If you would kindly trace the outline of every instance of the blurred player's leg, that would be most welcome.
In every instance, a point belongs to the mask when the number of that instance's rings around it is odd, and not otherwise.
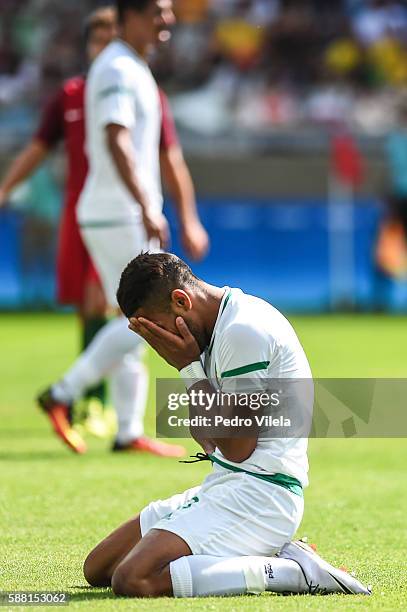
[[[99,331],[103,328],[107,321],[105,314],[107,306],[102,287],[97,272],[88,255],[88,264],[84,282],[83,299],[81,307],[82,323],[82,352],[86,349]],[[86,398],[97,398],[103,406],[106,404],[106,387],[103,381],[100,384],[87,391]]]
[[[110,388],[113,404],[116,410],[118,422],[118,431],[113,447],[113,451],[141,451],[150,452],[159,456],[180,457],[186,453],[182,446],[166,443],[162,441],[150,439],[144,436],[144,427],[143,423],[148,394],[148,372],[142,361],[145,346],[141,345],[136,352],[128,353],[112,373],[110,377]]]
[[[78,358],[72,367],[62,379],[50,389],[40,395],[38,402],[47,415],[56,434],[73,450],[80,453],[85,452],[86,446],[78,434],[72,430],[69,415],[70,408],[77,399],[83,396],[86,390],[103,380],[113,369],[119,365],[126,354],[136,350],[143,341],[127,329],[127,321],[123,316],[111,321],[100,331],[84,353]],[[135,405],[129,405],[129,410],[133,410]]]
[[[142,362],[142,357],[144,353],[144,346],[140,345],[136,352],[128,353],[111,374],[110,379],[110,388],[113,405],[115,406],[118,422],[118,429],[116,441],[119,445],[126,445],[139,438],[143,435],[144,431],[143,422],[148,393],[148,373],[146,368]]]
[[[175,457],[181,457],[186,453],[182,446],[167,443],[158,440],[154,440],[144,436],[144,427],[143,422],[148,394],[148,372],[142,361],[144,350],[143,344],[135,353],[128,353],[112,373],[110,377],[110,388],[113,403],[116,409],[118,421],[118,431],[113,447],[113,451],[146,451],[160,456]]]
[[[120,364],[124,356],[135,351],[144,341],[128,330],[128,321],[122,316],[111,321],[99,332],[91,343],[61,380],[53,388],[54,395],[57,400],[65,403],[69,403],[83,396],[86,390],[98,383],[116,367]]]
[[[114,405],[118,415],[119,427],[119,437],[114,446],[114,450],[145,451],[161,456],[181,457],[185,454],[183,447],[149,439],[143,436],[143,419],[147,395],[147,383],[145,371],[141,362],[144,341],[128,329],[128,321],[123,316],[111,321],[100,331],[84,353],[77,360],[72,367],[59,382],[54,385],[51,390],[52,398],[61,405],[70,405],[84,394],[88,388],[92,387],[108,375],[112,375],[114,401]],[[66,436],[61,436],[66,443]],[[48,410],[48,416],[53,414]]]
[[[83,277],[84,284],[83,291],[83,297],[80,312],[82,331],[82,352],[87,348],[97,334],[106,324],[108,320],[106,314],[107,305],[102,286],[97,272],[87,252],[86,253],[87,264],[85,273]],[[105,380],[85,392],[84,401],[75,405],[75,423],[78,430],[82,429],[99,438],[106,438],[111,434],[115,427],[116,420],[113,411],[108,408],[107,401],[107,388]]]
[[[63,213],[60,227],[57,258],[57,291],[58,301],[63,304],[73,304],[78,312],[81,328],[81,350],[86,349],[90,342],[106,323],[106,302],[98,274],[87,251],[80,233],[76,218],[76,198],[69,197]],[[87,392],[87,398],[95,397],[104,404],[105,400],[105,385],[101,383],[96,387]]]

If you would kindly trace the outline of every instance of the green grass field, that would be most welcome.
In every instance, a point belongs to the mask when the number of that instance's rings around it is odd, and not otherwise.
[[[176,461],[145,456],[113,455],[108,452],[108,443],[89,438],[90,452],[82,457],[71,455],[51,433],[49,425],[32,403],[35,393],[59,376],[75,357],[77,334],[75,319],[68,315],[7,315],[0,315],[1,356],[0,431],[0,590],[67,591],[71,597],[70,607],[95,610],[162,610],[164,605],[168,610],[288,610],[309,609],[346,610],[372,608],[390,610],[407,609],[406,561],[407,453],[405,440],[314,440],[310,442],[311,485],[305,492],[306,511],[300,534],[317,543],[320,553],[332,562],[355,570],[360,578],[374,586],[372,598],[337,596],[322,597],[280,597],[267,594],[260,597],[189,600],[135,600],[117,599],[106,589],[91,590],[86,586],[81,569],[84,557],[97,541],[153,498],[164,497],[198,483],[208,471],[208,465],[181,465]],[[330,377],[404,377],[406,371],[407,319],[379,316],[335,316],[331,317],[291,317],[308,354],[315,375]],[[153,376],[169,375],[169,368],[150,353],[148,358]],[[151,393],[147,429],[154,431],[153,397]],[[188,442],[188,448],[194,452],[195,445]]]

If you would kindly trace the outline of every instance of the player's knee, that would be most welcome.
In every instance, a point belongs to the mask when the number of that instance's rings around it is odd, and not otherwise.
[[[95,587],[99,587],[110,586],[110,579],[102,569],[100,561],[93,550],[86,558],[83,566],[83,570],[84,576],[86,580],[91,586]]]
[[[96,584],[97,580],[97,576],[95,563],[91,552],[84,561],[83,568],[83,573],[86,580],[91,586],[99,586]]]
[[[161,594],[152,579],[137,574],[134,569],[130,570],[125,566],[119,566],[115,571],[112,578],[111,584],[114,594],[118,596],[137,597],[155,597]]]

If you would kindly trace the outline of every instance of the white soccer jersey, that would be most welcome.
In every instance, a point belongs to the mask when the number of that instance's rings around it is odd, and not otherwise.
[[[129,220],[140,217],[140,207],[130,194],[119,175],[108,147],[105,127],[110,124],[122,125],[130,130],[134,149],[137,176],[152,206],[162,210],[162,198],[159,157],[159,149],[161,126],[161,109],[157,85],[146,62],[129,46],[121,40],[115,40],[99,56],[93,64],[88,77],[86,91],[86,145],[89,162],[89,174],[78,207],[78,219],[81,225],[94,221],[104,222]]]
[[[263,300],[246,294],[239,289],[231,289],[226,287],[224,296],[222,300],[209,347],[205,353],[204,367],[207,377],[224,393],[236,392],[236,380],[247,379],[248,390],[258,383],[257,390],[262,387],[261,380],[265,384],[272,379],[310,379],[312,375],[305,353],[294,330],[289,322],[279,311]],[[307,438],[262,438],[260,434],[255,451],[246,462],[235,464],[227,460],[217,448],[213,456],[222,462],[252,472],[267,474],[279,473],[294,477],[305,487],[308,483]]]

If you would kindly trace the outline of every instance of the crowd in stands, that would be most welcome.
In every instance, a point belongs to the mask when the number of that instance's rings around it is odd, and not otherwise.
[[[170,46],[162,49],[152,61],[158,79],[172,96],[176,116],[181,125],[200,131],[241,130],[256,132],[301,126],[338,124],[345,122],[357,131],[378,136],[390,129],[394,119],[397,99],[407,85],[407,2],[385,0],[174,0],[178,21]],[[0,0],[0,111],[15,104],[37,105],[63,78],[84,70],[83,58],[77,51],[81,48],[82,29],[80,24],[87,12],[103,3],[87,0]]]

